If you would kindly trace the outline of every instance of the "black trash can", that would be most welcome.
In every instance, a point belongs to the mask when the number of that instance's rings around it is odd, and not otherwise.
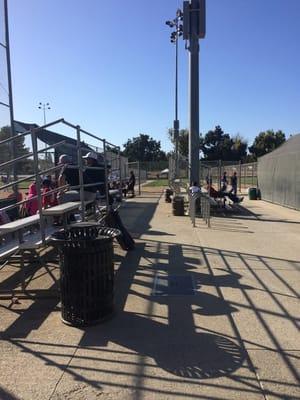
[[[169,188],[166,188],[165,191],[165,201],[169,203],[173,202],[172,201],[171,196],[173,195],[173,191]]]
[[[175,196],[173,199],[173,215],[178,216],[183,216],[184,214],[184,197],[180,196]]]
[[[69,229],[57,232],[52,237],[52,243],[59,249],[60,267],[61,311],[63,322],[76,326],[86,326],[95,324],[108,318],[112,315],[114,308],[114,275],[113,252],[113,238],[120,234],[118,230],[110,228],[102,228],[97,224],[83,223],[79,223]]]

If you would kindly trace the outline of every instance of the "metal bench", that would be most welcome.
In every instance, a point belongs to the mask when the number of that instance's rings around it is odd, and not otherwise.
[[[12,232],[19,231],[25,228],[26,227],[39,223],[40,218],[39,215],[35,215],[27,217],[26,217],[22,219],[16,220],[0,226],[0,235],[1,235]]]
[[[52,235],[57,229],[55,226],[45,224],[47,217],[52,217],[59,216],[64,218],[64,227],[67,227],[67,218],[69,214],[80,208],[82,202],[68,202],[42,211],[42,219],[44,226],[44,240],[42,239],[41,230],[32,233],[29,228],[35,225],[40,225],[41,219],[39,215],[35,215],[14,221],[0,226],[0,237],[6,235],[17,232],[18,238],[10,239],[1,244],[0,245],[0,270],[11,260],[17,260],[17,265],[20,269],[21,292],[29,293],[30,291],[26,290],[25,262],[31,259],[37,260],[41,267],[45,268],[49,275],[50,275],[54,282],[57,282],[55,277],[45,262],[44,257],[40,255],[40,250],[41,250],[48,245]],[[85,202],[85,205],[92,203],[93,202]],[[14,294],[19,291],[14,290]],[[25,233],[26,227],[28,229]],[[0,293],[7,292],[7,290]],[[29,258],[27,255],[29,252]]]
[[[45,226],[44,232],[46,237],[43,241],[42,239],[40,230],[33,232],[29,229],[34,225],[40,224],[40,215],[35,215],[14,221],[0,226],[0,237],[6,235],[13,233],[17,233],[18,237],[19,238],[7,239],[0,246],[0,269],[7,265],[10,260],[17,261],[17,265],[20,269],[20,272],[22,292],[26,291],[25,272],[25,253],[29,252],[30,256],[38,261],[41,266],[44,267],[54,281],[57,282],[53,274],[38,252],[43,246],[47,245],[51,237],[51,234],[55,232],[56,228],[52,226]],[[6,289],[0,293],[7,293]],[[27,227],[28,231],[24,232]]]

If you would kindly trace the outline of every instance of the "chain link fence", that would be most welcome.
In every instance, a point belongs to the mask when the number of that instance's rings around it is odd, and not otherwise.
[[[221,185],[221,180],[225,170],[229,179],[235,171],[237,173],[238,181],[238,187],[240,192],[246,191],[250,187],[257,187],[258,183],[257,162],[251,163],[243,164],[239,162],[234,163],[231,161],[228,162],[220,160],[214,161],[200,161],[200,183],[204,186],[207,182],[209,178],[212,183],[216,188],[220,189]]]
[[[184,157],[180,155],[178,157],[178,178],[183,179],[188,179],[188,160]],[[169,157],[168,163],[169,173],[169,180],[171,179],[175,179],[176,174],[175,155],[176,154],[171,154]]]

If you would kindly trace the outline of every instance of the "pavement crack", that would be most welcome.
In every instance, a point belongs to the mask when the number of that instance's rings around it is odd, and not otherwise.
[[[54,388],[48,400],[51,400],[53,397],[60,382],[61,382],[64,375],[66,371],[70,365],[76,353],[79,348],[79,346],[77,345],[67,364],[63,370],[61,375],[57,382],[56,383]]]

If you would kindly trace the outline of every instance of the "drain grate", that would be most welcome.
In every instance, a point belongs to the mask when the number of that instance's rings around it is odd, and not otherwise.
[[[154,281],[153,289],[151,294],[154,296],[160,296],[181,295],[195,295],[196,293],[193,276],[191,275],[162,275],[156,274]]]

